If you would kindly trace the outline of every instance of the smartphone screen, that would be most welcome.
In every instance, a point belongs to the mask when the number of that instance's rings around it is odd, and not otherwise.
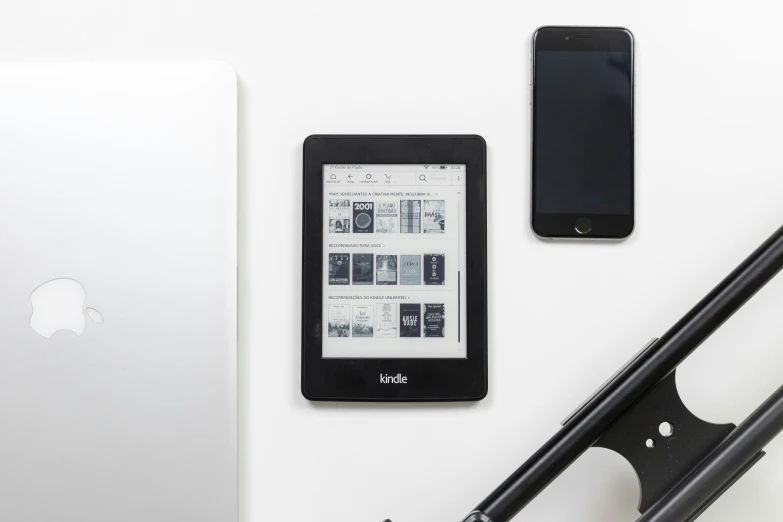
[[[632,232],[634,224],[633,111],[633,38],[627,30],[618,28],[590,28],[546,27],[538,30],[533,40],[533,181],[532,222],[534,231],[540,236],[552,238],[563,237],[625,238]]]

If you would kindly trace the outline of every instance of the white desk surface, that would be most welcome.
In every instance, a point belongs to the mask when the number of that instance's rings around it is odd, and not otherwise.
[[[169,59],[223,59],[235,66],[240,80],[241,434],[241,522],[281,519],[303,522],[411,522],[458,521],[557,430],[559,421],[646,342],[662,333],[783,222],[783,110],[780,18],[763,2],[745,1],[730,8],[714,2],[545,1],[521,2],[425,0],[235,1],[137,0],[130,2],[32,0],[5,3],[0,21],[0,60]],[[490,393],[480,404],[436,406],[312,405],[299,394],[300,336],[301,143],[311,133],[479,133],[489,144]],[[529,40],[534,29],[543,24],[624,25],[636,34],[638,228],[632,239],[620,244],[548,244],[535,239],[529,228]],[[782,277],[770,284],[680,368],[680,389],[688,406],[701,417],[717,422],[740,422],[783,382]],[[633,471],[618,455],[591,449],[516,518],[539,522],[626,522],[636,519],[637,486]],[[769,454],[703,516],[703,522],[777,521],[783,509],[783,436],[767,448]]]

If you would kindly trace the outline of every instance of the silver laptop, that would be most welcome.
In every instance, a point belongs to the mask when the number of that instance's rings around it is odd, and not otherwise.
[[[236,370],[237,310],[236,178],[237,119],[236,78],[229,66],[216,62],[162,63],[0,64],[0,417],[0,522],[235,522],[237,515],[237,423]]]

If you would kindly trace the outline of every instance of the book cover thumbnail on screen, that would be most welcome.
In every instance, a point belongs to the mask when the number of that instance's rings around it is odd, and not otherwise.
[[[329,201],[329,233],[350,233],[351,212],[349,199],[333,199]]]
[[[445,327],[444,304],[424,304],[424,320],[423,325],[424,337],[445,337]]]
[[[348,285],[350,276],[350,255],[346,253],[336,253],[334,254],[329,254],[329,276],[328,283],[331,285]]]
[[[445,254],[424,254],[424,267],[423,272],[425,285],[445,285]]]
[[[353,285],[372,285],[374,281],[373,259],[374,255],[372,254],[353,254],[353,264],[352,281]]]
[[[374,330],[373,311],[373,305],[353,305],[352,332],[352,337],[373,337]]]
[[[423,229],[424,233],[444,233],[445,229],[445,200],[424,200]]]
[[[355,202],[353,204],[353,215],[354,233],[374,233],[374,202]]]
[[[421,230],[421,200],[401,200],[400,205],[400,229],[401,233],[419,233]]]
[[[381,201],[377,203],[376,210],[376,233],[381,233],[394,234],[398,233],[398,201]]]
[[[421,323],[420,319],[421,309],[420,304],[409,304],[400,304],[400,337],[421,337]]]
[[[329,305],[328,310],[328,337],[350,337],[350,306],[346,304],[339,304],[337,305]]]
[[[378,303],[376,306],[376,322],[375,337],[380,338],[392,338],[397,337],[398,328],[397,325],[397,305],[393,303]]]
[[[376,284],[381,285],[397,285],[397,255],[376,255],[376,269],[377,271]]]

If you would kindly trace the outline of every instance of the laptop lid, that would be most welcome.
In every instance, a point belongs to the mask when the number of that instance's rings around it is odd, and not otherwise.
[[[237,117],[236,76],[231,68],[219,62],[150,63],[0,64],[0,228],[3,232],[0,265],[0,520],[19,522],[223,522],[237,519],[237,405],[236,388],[237,290],[236,195]]]

